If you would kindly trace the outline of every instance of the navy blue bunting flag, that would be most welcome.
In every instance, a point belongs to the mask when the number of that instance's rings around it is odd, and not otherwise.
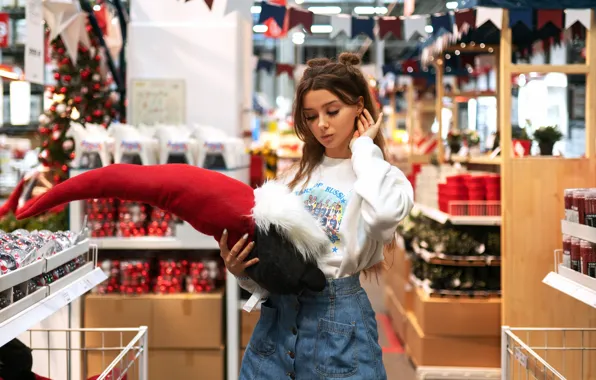
[[[532,9],[511,9],[509,13],[509,27],[511,28],[519,23],[523,24],[525,26],[529,29],[532,29],[533,23],[533,13]]]
[[[449,13],[441,15],[430,15],[431,20],[431,24],[433,28],[433,35],[436,35],[442,30],[446,32],[452,32],[453,28],[453,21],[450,14]]]
[[[350,35],[354,38],[361,34],[367,35],[370,38],[374,40],[374,19],[370,18],[361,18],[352,16],[352,20],[351,31],[353,33]]]
[[[261,59],[259,59],[257,63],[257,67],[256,69],[257,71],[261,70],[265,70],[266,71],[270,74],[272,73],[275,67],[275,63],[272,61]]]
[[[267,3],[265,0],[261,4],[261,11],[259,17],[258,23],[262,24],[269,19],[273,18],[280,28],[283,28],[285,16],[286,16],[286,7]]]

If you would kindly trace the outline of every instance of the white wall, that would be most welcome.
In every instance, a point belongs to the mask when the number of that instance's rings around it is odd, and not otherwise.
[[[184,79],[186,83],[186,123],[199,123],[220,128],[234,135],[239,135],[244,128],[249,129],[248,114],[245,110],[251,108],[252,77],[251,73],[252,39],[252,24],[242,19],[235,13],[223,16],[225,2],[215,2],[210,12],[203,1],[170,1],[136,0],[131,3],[131,21],[128,28],[127,65],[127,82],[137,78],[150,79]],[[128,104],[130,109],[135,104]]]

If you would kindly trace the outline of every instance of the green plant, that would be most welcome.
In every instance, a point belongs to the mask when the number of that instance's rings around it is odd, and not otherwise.
[[[535,141],[536,141],[540,144],[553,144],[559,141],[563,138],[563,135],[556,125],[554,126],[544,126],[539,128],[535,131],[533,136]]]
[[[512,125],[512,139],[515,140],[532,140],[527,132],[526,128],[517,126],[518,125]]]
[[[480,144],[480,138],[476,130],[466,130],[464,133],[464,141],[466,141],[468,147],[472,147],[477,146]]]
[[[0,230],[10,233],[11,232],[18,229],[24,229],[29,231],[38,230],[62,231],[68,229],[68,213],[66,209],[57,213],[51,212],[47,212],[36,217],[21,220],[17,220],[14,214],[10,213],[0,219]]]

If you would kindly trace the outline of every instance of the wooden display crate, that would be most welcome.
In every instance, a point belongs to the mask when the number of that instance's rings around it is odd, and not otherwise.
[[[445,298],[429,297],[421,288],[415,288],[413,292],[411,310],[417,321],[419,327],[426,335],[452,337],[499,337],[501,324],[501,298],[483,298],[451,297]]]
[[[406,351],[414,364],[418,366],[461,367],[471,367],[494,368],[500,367],[500,337],[463,337],[428,335],[424,333],[418,323],[414,314],[407,311],[407,321],[405,337]]]

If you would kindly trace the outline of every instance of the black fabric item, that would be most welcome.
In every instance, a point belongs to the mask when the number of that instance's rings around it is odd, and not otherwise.
[[[327,283],[324,275],[315,262],[307,262],[291,243],[285,239],[276,231],[275,227],[271,227],[268,231],[255,230],[255,245],[245,261],[258,257],[260,262],[245,269],[247,275],[265,289],[273,294],[300,294],[303,290],[322,291]]]
[[[35,375],[31,372],[33,361],[31,349],[17,339],[13,339],[0,348],[0,377],[4,380],[24,380],[35,379]]]

